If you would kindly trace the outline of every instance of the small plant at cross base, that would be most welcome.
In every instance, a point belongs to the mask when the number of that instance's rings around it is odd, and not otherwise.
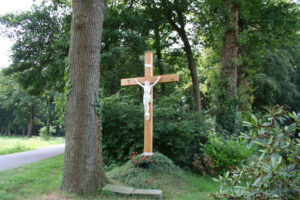
[[[141,157],[136,155],[138,154],[137,152],[133,152],[131,156],[130,157],[130,158],[135,166],[141,168],[149,168],[152,163],[153,165],[154,161],[155,160],[153,160],[151,155],[148,156],[143,154],[142,153]]]

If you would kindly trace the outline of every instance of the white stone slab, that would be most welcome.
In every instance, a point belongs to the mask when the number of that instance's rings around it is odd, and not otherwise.
[[[133,192],[134,188],[130,187],[115,185],[108,184],[101,190],[106,191],[113,192],[123,194],[127,194],[129,195]]]
[[[134,195],[145,196],[149,197],[160,198],[158,199],[162,198],[162,190],[158,190],[142,189],[134,189],[131,194]]]
[[[150,197],[160,199],[162,198],[162,190],[158,190],[144,189],[135,189],[131,187],[121,186],[117,185],[107,184],[102,190],[116,193],[128,195],[139,196]]]

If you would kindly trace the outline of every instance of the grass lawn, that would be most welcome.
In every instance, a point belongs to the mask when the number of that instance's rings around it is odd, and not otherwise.
[[[52,137],[48,140],[44,140],[37,136],[33,136],[33,137],[29,139],[26,137],[22,137],[10,136],[12,137],[4,136],[0,136],[0,155],[10,154],[13,153],[22,152],[30,150],[33,150],[46,147],[51,145],[63,143],[64,139],[61,137]]]
[[[61,183],[63,166],[63,155],[38,162],[16,169],[0,173],[0,200],[7,200],[61,200],[65,199],[80,200],[105,199],[109,200],[112,199],[137,199],[132,197],[126,197],[106,192],[98,193],[97,194],[83,195],[69,194],[62,192],[58,189]],[[210,177],[204,177],[181,170],[178,175],[166,174],[165,175],[159,174],[159,176],[153,175],[153,178],[147,182],[159,186],[159,188],[152,188],[155,189],[162,189],[163,193],[164,199],[193,200],[205,200],[209,199],[209,193],[217,191],[219,186],[218,183],[213,182]],[[112,182],[116,182],[122,184],[115,176],[122,167],[119,167],[107,173],[108,176]]]

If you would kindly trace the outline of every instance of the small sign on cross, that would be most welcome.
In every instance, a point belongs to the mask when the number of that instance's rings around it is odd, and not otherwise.
[[[153,55],[151,51],[146,51],[145,54],[145,76],[143,77],[132,78],[126,79],[121,79],[121,86],[128,86],[139,85],[144,88],[144,92],[143,101],[145,110],[144,113],[144,155],[152,155],[153,151],[153,86],[158,83],[177,82],[179,81],[179,76],[176,74],[163,75],[157,76],[153,76]]]

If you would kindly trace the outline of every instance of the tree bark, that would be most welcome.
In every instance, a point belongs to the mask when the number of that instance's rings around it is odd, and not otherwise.
[[[226,19],[225,23],[226,23],[224,38],[222,49],[222,56],[221,73],[221,77],[223,84],[223,90],[226,94],[226,99],[234,98],[236,94],[237,84],[237,73],[238,51],[238,42],[237,44],[238,36],[238,4],[233,3],[229,0],[224,0],[225,8],[227,12]]]
[[[224,0],[225,10],[226,8],[225,24],[224,37],[222,49],[221,62],[221,77],[220,82],[221,90],[218,96],[218,100],[216,117],[216,121],[218,125],[217,128],[221,130],[221,131],[225,131],[231,134],[234,134],[236,129],[237,111],[237,75],[238,53],[238,9],[238,5],[230,0]]]
[[[243,61],[241,65],[238,68],[237,72],[238,76],[237,85],[238,90],[239,106],[238,105],[239,111],[250,111],[251,107],[250,101],[249,86],[248,79],[247,66],[245,61]],[[244,58],[246,58],[246,53],[244,49],[245,48],[239,48],[239,54]]]
[[[94,106],[99,91],[100,61],[100,55],[102,28],[105,10],[105,5],[104,0],[73,0],[73,13],[71,27],[71,40],[69,52],[69,78],[71,90],[68,96],[65,119],[66,143],[65,152],[64,171],[61,189],[69,192],[82,193],[99,191],[108,181],[104,173],[101,153],[100,128],[99,121]]]
[[[187,57],[188,65],[189,70],[191,75],[193,88],[193,93],[195,106],[195,110],[198,112],[201,111],[201,101],[199,83],[199,79],[197,73],[196,67],[193,54],[192,49],[187,36],[185,29],[185,24],[183,16],[183,13],[180,11],[173,11],[177,13],[178,19],[178,23],[180,26],[177,25],[175,21],[172,17],[172,12],[168,7],[167,3],[168,4],[166,0],[162,0],[162,4],[164,12],[164,14],[172,27],[179,35],[179,36],[184,44],[184,50]]]
[[[191,46],[190,45],[186,34],[185,31],[181,31],[183,32],[179,35],[182,35],[181,38],[184,44],[184,47],[186,54],[188,62],[188,67],[191,75],[192,81],[194,98],[195,106],[196,106],[195,109],[197,111],[201,111],[201,99],[200,94],[199,81],[196,69],[196,67],[193,55]]]
[[[27,137],[30,138],[32,137],[33,120],[34,116],[34,105],[32,105],[30,109],[30,114],[28,122]]]

